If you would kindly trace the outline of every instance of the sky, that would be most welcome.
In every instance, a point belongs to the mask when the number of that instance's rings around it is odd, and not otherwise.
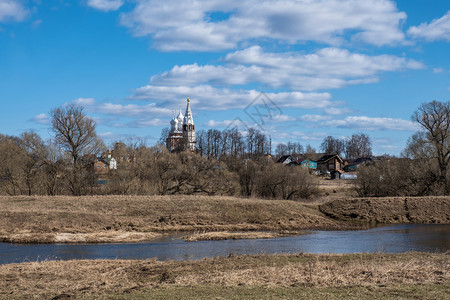
[[[108,144],[133,138],[144,139],[149,146],[157,143],[163,128],[168,127],[173,113],[186,108],[186,99],[190,98],[196,130],[238,128],[244,133],[250,126],[260,130],[272,138],[273,150],[278,143],[292,141],[318,148],[326,135],[341,138],[364,132],[372,139],[374,155],[399,155],[406,145],[408,138],[420,128],[411,121],[411,115],[423,103],[435,100],[444,102],[450,100],[450,1],[446,0],[314,0],[167,0],[163,1],[151,0],[0,0],[0,134],[17,136],[32,129],[45,139],[51,138],[49,111],[70,104],[83,105],[85,113],[96,121],[97,134]]]

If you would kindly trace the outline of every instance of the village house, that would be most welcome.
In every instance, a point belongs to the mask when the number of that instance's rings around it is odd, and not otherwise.
[[[361,165],[367,164],[368,163],[372,161],[372,158],[366,157],[361,157],[363,158],[359,158],[345,166],[343,168],[345,172],[351,172],[356,171],[357,168]]]
[[[301,167],[306,168],[312,170],[318,169],[317,168],[317,162],[311,159],[307,158],[299,158],[297,161],[298,165],[299,163]]]
[[[344,165],[344,161],[343,160],[339,155],[335,154],[330,154],[332,155],[324,155],[318,160],[317,161],[317,167],[321,174],[325,174],[329,173],[332,174],[332,178],[333,178],[333,174],[339,173],[339,176],[341,172],[342,173]]]
[[[292,163],[296,163],[296,160],[290,155],[285,155],[281,157],[277,160],[277,163],[281,163],[286,165],[290,165]]]
[[[108,151],[107,157],[100,157],[96,158],[93,162],[94,169],[94,173],[97,175],[107,175],[110,171],[111,170],[116,170],[117,168],[117,161],[111,155],[111,151]]]

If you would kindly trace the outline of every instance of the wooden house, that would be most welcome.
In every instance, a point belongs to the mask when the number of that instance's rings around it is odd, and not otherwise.
[[[323,174],[335,172],[342,172],[344,164],[343,165],[343,160],[339,155],[335,154],[330,154],[332,155],[325,155],[320,158],[317,162],[317,167],[320,171],[321,174]]]

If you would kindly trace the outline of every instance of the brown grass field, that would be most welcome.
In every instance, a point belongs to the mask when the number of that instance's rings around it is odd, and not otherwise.
[[[269,200],[216,196],[91,196],[81,197],[59,196],[0,196],[0,241],[19,243],[81,243],[112,242],[136,242],[149,240],[162,234],[182,231],[194,233],[186,240],[217,239],[262,238],[301,234],[302,230],[313,229],[334,230],[359,229],[368,227],[375,223],[431,223],[450,224],[450,197],[422,197],[356,198],[352,182],[344,180],[321,180],[319,186],[320,194],[316,198],[303,201]]]
[[[225,258],[211,258],[195,261],[120,260],[90,260],[50,261],[0,265],[0,299],[391,299],[449,299],[450,281],[449,252],[442,254],[414,253],[392,254],[376,253],[372,254],[318,255],[313,254],[237,256]],[[232,197],[182,196],[108,196],[74,197],[0,196],[0,241],[24,243],[133,242],[149,240],[166,233],[185,232],[187,241],[250,238],[270,238],[278,236],[299,234],[306,229],[340,230],[365,228],[374,223],[450,223],[450,197],[394,198],[355,198],[351,183],[343,181],[323,181],[320,187],[321,193],[317,198],[303,202],[276,200],[246,199]]]
[[[25,196],[0,196],[0,241],[26,243],[85,242],[127,242],[147,240],[160,234],[178,231],[204,232],[269,231],[295,231],[307,229],[326,229],[335,230],[361,228],[349,222],[342,222],[329,218],[319,211],[317,204],[305,204],[293,201],[246,199],[230,197],[186,196],[102,196],[80,197],[58,196],[51,197]]]
[[[431,254],[410,252],[402,254],[367,253],[338,255],[325,254],[321,255],[309,254],[281,255],[255,255],[233,256],[225,258],[211,258],[195,261],[117,260],[50,261],[0,265],[0,299],[249,299],[426,299],[449,299],[450,281],[450,272],[449,254]]]

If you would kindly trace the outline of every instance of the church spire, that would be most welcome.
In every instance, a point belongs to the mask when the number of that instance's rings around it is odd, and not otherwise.
[[[185,114],[183,122],[183,125],[194,125],[193,117],[192,114],[190,106],[190,100],[191,99],[187,98],[187,105]]]

